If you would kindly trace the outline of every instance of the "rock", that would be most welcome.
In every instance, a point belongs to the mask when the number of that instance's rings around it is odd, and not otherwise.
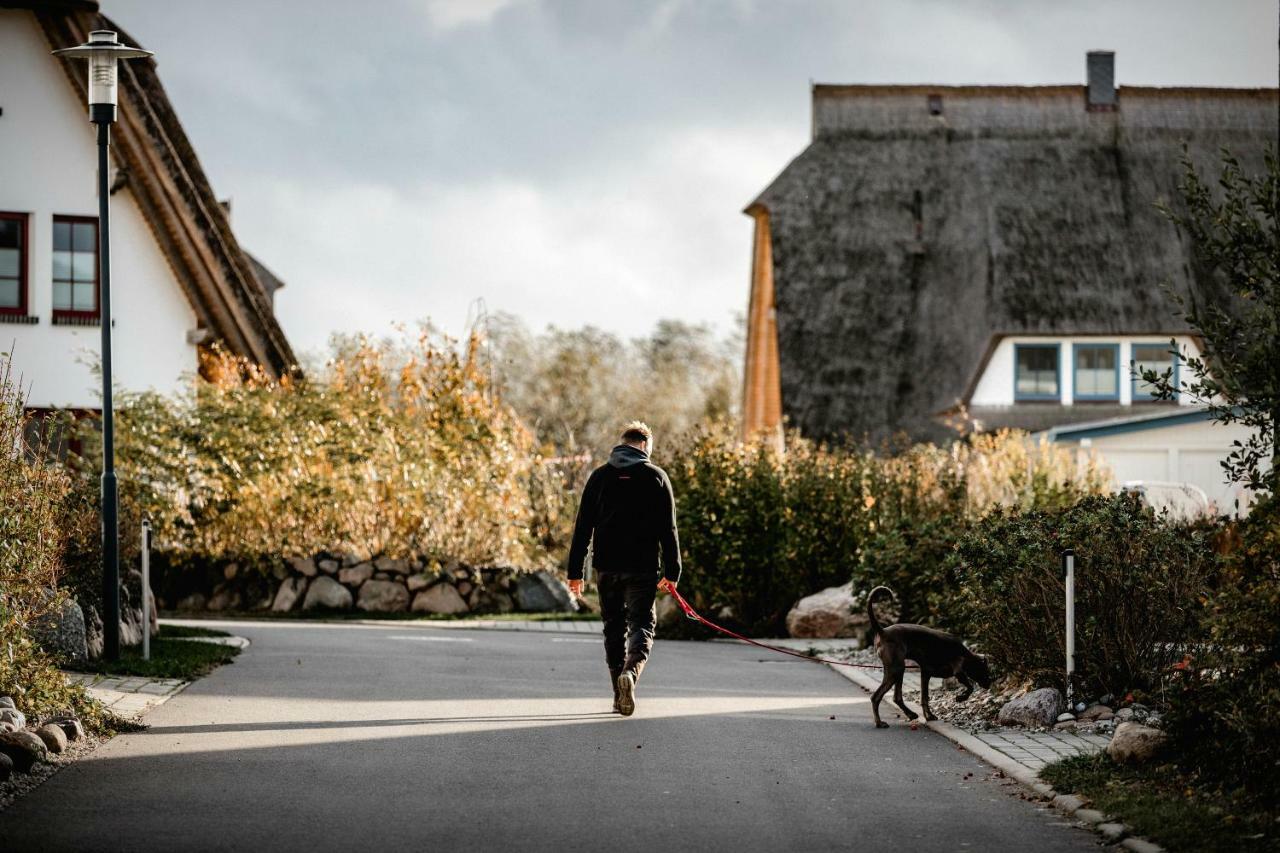
[[[1156,755],[1167,741],[1167,735],[1159,730],[1131,721],[1119,724],[1106,750],[1109,757],[1118,763],[1142,763],[1148,761]]]
[[[1096,825],[1095,830],[1104,836],[1108,842],[1113,843],[1123,838],[1127,835],[1128,830],[1125,824],[1117,822],[1104,822]]]
[[[1127,708],[1122,708],[1115,712],[1114,718],[1117,722],[1122,723],[1134,719],[1135,713],[1132,708],[1126,707]]]
[[[997,720],[1002,725],[1021,725],[1031,727],[1048,727],[1054,724],[1058,716],[1063,710],[1064,701],[1061,693],[1053,688],[1041,688],[1011,700],[1000,709]]]
[[[516,611],[516,605],[511,595],[504,592],[498,592],[493,597],[493,605],[495,610],[499,613],[510,613]]]
[[[48,723],[35,730],[35,734],[44,744],[50,753],[61,754],[66,748],[68,739],[61,727],[52,723]]]
[[[1102,812],[1094,809],[1082,808],[1076,810],[1073,816],[1077,819],[1087,824],[1094,825],[1101,823],[1106,819],[1106,815]]]
[[[12,725],[17,729],[25,728],[26,722],[25,715],[21,712],[14,708],[5,708],[0,710],[0,722],[8,723]]]
[[[415,593],[428,587],[436,581],[435,575],[420,574],[416,574],[407,578],[406,584],[408,589],[411,593]]]
[[[369,612],[402,612],[408,609],[410,601],[408,590],[402,584],[391,581],[374,579],[366,582],[361,586],[357,605],[359,609]]]
[[[352,592],[328,575],[322,575],[313,580],[308,589],[302,607],[303,611],[318,608],[333,610],[349,610],[354,602]]]
[[[46,651],[63,661],[81,661],[87,659],[88,654],[87,635],[87,627],[83,610],[77,602],[68,598],[52,612],[43,615],[33,623],[34,640]]]
[[[464,597],[468,596],[475,587],[468,581],[461,581],[456,585],[457,592]]]
[[[313,559],[309,557],[297,557],[288,559],[289,567],[295,572],[309,578],[317,575],[317,568]]]
[[[1105,694],[1098,700],[1098,704],[1105,705],[1109,707],[1111,706],[1114,698],[1111,694]]]
[[[223,584],[216,588],[206,603],[206,609],[210,611],[238,610],[242,605],[242,596],[238,589]]]
[[[1080,727],[1080,723],[1073,719],[1057,722],[1053,727],[1054,730],[1065,731],[1073,731]]]
[[[16,705],[13,699],[8,696],[0,696],[0,709],[7,708],[16,709]]]
[[[271,609],[275,612],[291,612],[299,602],[307,586],[307,579],[303,577],[291,577],[282,581],[273,601]]]
[[[419,593],[414,597],[411,609],[415,612],[422,612],[446,615],[454,615],[468,612],[469,608],[459,591],[451,585],[442,583],[433,586]]]
[[[206,598],[202,593],[196,592],[181,599],[177,602],[176,607],[179,611],[202,611],[206,609]]]
[[[337,573],[340,567],[340,563],[336,560],[330,559],[323,559],[317,562],[317,565],[320,571],[331,575]]]
[[[271,572],[273,577],[277,580],[283,580],[288,577],[288,568],[285,564],[277,563],[272,566]]]
[[[1086,703],[1082,702],[1075,703],[1073,710],[1077,713],[1081,713],[1087,708]]]
[[[1057,720],[1059,723],[1068,721],[1075,720],[1075,715],[1069,712],[1065,712],[1058,715]]]
[[[383,556],[376,559],[373,564],[376,570],[392,574],[409,574],[412,570],[411,566],[406,560],[396,559]]]
[[[574,612],[573,599],[566,584],[549,571],[541,570],[536,572],[523,574],[518,578],[515,593],[515,601],[522,612]]]
[[[786,616],[786,629],[792,638],[852,638],[863,634],[868,623],[866,613],[856,609],[851,582],[842,586],[825,589],[815,594],[799,599]]]
[[[40,738],[28,731],[18,731],[0,734],[0,752],[8,756],[18,772],[27,773],[35,763],[48,760],[48,749]]]
[[[14,762],[6,755],[0,752],[0,783],[4,782],[11,776],[14,770]]]
[[[1078,715],[1078,719],[1085,722],[1093,722],[1110,719],[1115,716],[1111,708],[1100,704],[1095,704],[1088,707]]]
[[[230,581],[235,579],[239,573],[240,569],[239,565],[236,563],[231,563],[224,567],[223,574],[225,580]]]
[[[86,735],[82,724],[80,720],[74,717],[69,717],[52,720],[53,724],[61,728],[68,741],[77,741],[81,739]]]
[[[372,577],[374,570],[373,565],[369,563],[362,563],[353,567],[341,569],[338,574],[339,582],[347,586],[357,588],[367,581]]]

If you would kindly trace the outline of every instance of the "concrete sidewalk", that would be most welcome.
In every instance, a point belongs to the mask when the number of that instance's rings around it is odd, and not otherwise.
[[[190,682],[177,679],[154,679],[124,676],[120,677],[81,673],[63,672],[69,682],[83,685],[87,693],[115,713],[127,717],[137,717],[162,704],[188,686]]]

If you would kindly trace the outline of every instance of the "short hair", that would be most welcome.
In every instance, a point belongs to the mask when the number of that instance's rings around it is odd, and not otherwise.
[[[650,442],[652,438],[652,433],[648,425],[641,421],[635,420],[626,424],[621,436],[622,441],[635,443],[642,442]]]

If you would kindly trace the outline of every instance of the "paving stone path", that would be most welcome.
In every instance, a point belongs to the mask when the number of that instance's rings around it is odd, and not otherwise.
[[[67,672],[68,681],[83,685],[88,693],[114,712],[122,716],[137,716],[166,701],[190,683],[179,679],[154,679],[138,677],[119,677]]]

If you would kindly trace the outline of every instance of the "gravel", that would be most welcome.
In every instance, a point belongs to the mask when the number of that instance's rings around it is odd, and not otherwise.
[[[86,755],[107,739],[89,732],[84,738],[68,744],[64,752],[60,754],[49,754],[49,760],[35,764],[30,773],[14,773],[9,780],[0,783],[0,813],[18,799],[36,788],[63,768]]]

